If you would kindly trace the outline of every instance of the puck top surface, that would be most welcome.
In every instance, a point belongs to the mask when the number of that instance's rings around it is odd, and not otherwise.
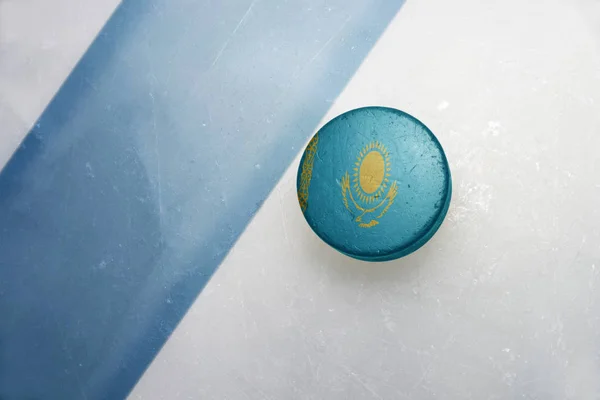
[[[298,171],[297,188],[300,206],[309,225],[320,238],[339,251],[354,258],[370,261],[384,261],[399,258],[416,250],[428,241],[438,229],[447,213],[451,196],[451,177],[445,153],[433,133],[417,119],[399,110],[381,107],[367,107],[349,111],[331,120],[314,135],[303,154]]]

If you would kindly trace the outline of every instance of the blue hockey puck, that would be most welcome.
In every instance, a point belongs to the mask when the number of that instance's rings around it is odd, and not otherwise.
[[[348,256],[367,261],[385,261],[400,258],[420,248],[434,235],[444,220],[450,203],[452,187],[449,166],[443,149],[433,133],[420,121],[408,114],[395,109],[382,107],[367,107],[349,111],[331,120],[313,136],[302,157],[297,178],[297,190],[300,206],[309,225],[318,236],[334,248]]]

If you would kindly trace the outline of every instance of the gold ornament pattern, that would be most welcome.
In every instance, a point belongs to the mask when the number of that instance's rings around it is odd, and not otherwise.
[[[306,149],[300,176],[300,185],[297,193],[300,206],[303,212],[305,212],[308,206],[309,191],[310,181],[311,181],[315,155],[316,155],[318,142],[318,134],[315,134],[309,143]]]
[[[343,205],[354,215],[359,227],[370,228],[379,224],[379,219],[385,215],[394,202],[398,191],[398,185],[396,181],[390,182],[391,164],[389,152],[382,143],[375,141],[366,145],[360,152],[354,165],[352,176],[346,171],[341,181]]]

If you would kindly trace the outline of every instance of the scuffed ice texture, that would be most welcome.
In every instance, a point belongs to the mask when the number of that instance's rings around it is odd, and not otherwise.
[[[121,399],[127,395],[250,220],[403,2],[380,0],[284,2],[277,0],[214,1],[210,0],[124,0],[68,77],[63,80],[113,8],[102,2],[40,2],[36,0],[1,0],[0,5],[0,112],[1,156],[9,156],[30,126],[34,127],[0,175],[0,399]],[[61,87],[39,119],[33,123],[61,83]]]
[[[72,69],[120,1],[116,0],[57,0],[53,1],[37,0],[0,0],[0,168],[3,167]]]
[[[395,262],[373,265],[351,260],[333,251],[309,230],[297,204],[295,178],[297,165],[293,164],[133,393],[133,398],[414,399],[480,399],[592,400],[600,397],[600,160],[598,156],[600,124],[600,10],[596,1],[538,1],[418,0],[406,4],[324,120],[361,105],[384,104],[418,115],[435,132],[445,149],[453,171],[454,195],[448,217],[434,238],[418,252]]]

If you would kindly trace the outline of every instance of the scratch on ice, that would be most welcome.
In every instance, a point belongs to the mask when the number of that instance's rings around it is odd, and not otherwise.
[[[254,0],[250,5],[243,16],[229,36],[225,41],[223,45],[217,54],[211,65],[211,68],[214,67],[221,57],[223,53],[228,46],[231,40],[232,40],[236,33],[243,24],[249,15],[257,0]]]

